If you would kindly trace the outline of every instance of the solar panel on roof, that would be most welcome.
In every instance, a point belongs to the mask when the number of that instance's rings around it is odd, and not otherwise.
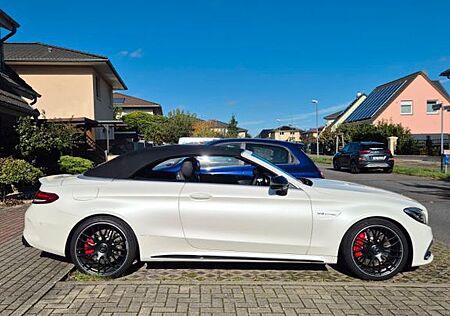
[[[385,103],[405,84],[406,80],[405,81],[392,83],[392,84],[375,89],[361,104],[346,120],[345,122],[353,122],[368,119],[378,112]]]

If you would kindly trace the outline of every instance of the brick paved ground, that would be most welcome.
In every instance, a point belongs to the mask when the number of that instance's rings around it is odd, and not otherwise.
[[[72,266],[59,258],[50,259],[37,250],[21,246],[20,239],[25,206],[0,211],[0,291],[0,315],[46,315],[50,314],[69,315],[187,315],[235,314],[242,315],[278,314],[283,315],[368,315],[450,315],[449,249],[442,245],[437,245],[435,252],[438,256],[434,267],[428,270],[422,268],[401,276],[391,282],[363,282],[349,278],[327,267],[311,266],[274,265],[270,266],[221,265],[207,266],[200,264],[150,264],[118,281],[77,282],[67,281],[58,282],[68,273]]]
[[[163,284],[131,282],[91,283],[61,282],[56,285],[45,297],[29,310],[28,315],[42,314],[101,315],[221,315],[317,315],[450,315],[450,288],[436,285],[430,287],[405,285],[378,285],[338,283],[330,284],[264,283],[243,284],[239,283]]]
[[[0,209],[0,316],[9,315],[21,315],[44,295],[49,290],[70,271],[72,265],[60,260],[55,260],[44,255],[38,250],[24,247],[21,242],[21,236],[23,228],[23,215],[28,205],[8,208]]]

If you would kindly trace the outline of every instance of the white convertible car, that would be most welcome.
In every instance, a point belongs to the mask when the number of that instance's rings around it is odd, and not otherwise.
[[[23,239],[25,244],[53,254],[69,257],[81,272],[113,277],[123,275],[135,260],[148,261],[190,260],[229,261],[256,261],[341,264],[350,274],[363,279],[384,280],[405,269],[430,263],[433,257],[430,251],[432,232],[428,224],[428,214],[424,206],[407,197],[378,189],[346,182],[321,179],[296,179],[274,165],[250,152],[232,148],[190,145],[177,145],[152,148],[124,155],[80,175],[61,175],[42,178],[40,190],[26,213]],[[233,172],[233,166],[252,165],[254,171],[252,175]],[[222,167],[222,172],[215,174],[211,169]]]

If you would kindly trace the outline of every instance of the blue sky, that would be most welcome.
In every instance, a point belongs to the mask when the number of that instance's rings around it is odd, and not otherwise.
[[[422,1],[385,0],[373,1],[266,1],[262,0],[148,1],[36,1],[16,0],[2,3],[2,9],[17,20],[22,26],[12,41],[49,43],[108,56],[129,87],[126,93],[161,103],[165,112],[178,107],[196,113],[202,118],[212,118],[228,121],[232,113],[236,114],[240,126],[248,128],[254,136],[262,128],[274,127],[281,124],[293,124],[303,128],[315,127],[315,113],[310,99],[318,98],[321,117],[342,108],[353,99],[358,91],[369,93],[375,86],[419,70],[425,70],[432,79],[442,79],[445,87],[450,91],[450,82],[437,75],[450,67],[450,29],[449,24],[450,0]]]

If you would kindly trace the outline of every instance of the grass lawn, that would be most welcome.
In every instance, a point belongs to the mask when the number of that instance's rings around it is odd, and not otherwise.
[[[430,168],[416,166],[412,166],[400,164],[396,161],[393,172],[399,174],[423,177],[428,177],[436,179],[450,181],[450,167],[448,172],[446,175],[438,170]],[[316,155],[308,155],[315,163],[324,164],[332,164],[332,156],[321,156],[317,157]]]

